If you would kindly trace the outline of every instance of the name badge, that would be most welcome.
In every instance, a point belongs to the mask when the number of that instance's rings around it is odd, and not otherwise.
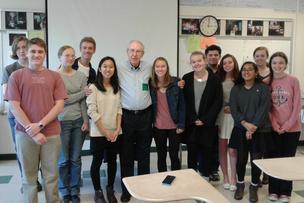
[[[149,87],[147,83],[143,83],[142,86],[142,90],[144,91],[148,91],[149,89]]]

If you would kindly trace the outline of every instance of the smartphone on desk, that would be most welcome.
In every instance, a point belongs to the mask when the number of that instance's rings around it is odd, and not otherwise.
[[[171,175],[167,175],[163,181],[162,182],[163,186],[164,185],[170,186],[175,179],[176,177]]]

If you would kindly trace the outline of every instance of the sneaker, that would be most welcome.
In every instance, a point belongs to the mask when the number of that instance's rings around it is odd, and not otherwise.
[[[224,183],[223,186],[224,189],[226,190],[230,190],[230,184],[228,183]]]
[[[230,186],[229,190],[233,192],[236,191],[237,187],[236,185],[230,185]]]
[[[249,189],[249,201],[252,202],[257,202],[258,200],[258,196],[257,192],[258,188],[258,185],[254,186],[255,185],[250,184]]]
[[[277,201],[278,199],[278,195],[274,193],[270,193],[272,194],[269,194],[268,199],[271,201]]]
[[[39,192],[43,190],[42,187],[41,183],[37,180],[37,191]]]
[[[241,200],[243,198],[244,194],[244,190],[245,184],[243,183],[237,183],[236,186],[237,187],[235,192],[234,197],[236,200]]]
[[[126,194],[122,193],[120,200],[121,198],[121,202],[129,202],[131,198],[130,194]]]
[[[213,171],[215,172],[211,172],[213,173],[209,175],[209,181],[219,181],[220,179],[219,173],[217,171]]]
[[[280,195],[279,200],[284,203],[288,203],[290,201],[290,197],[286,195]]]
[[[107,186],[106,188],[107,194],[107,198],[109,203],[117,203],[118,202],[115,196],[114,192],[113,187]]]
[[[94,197],[95,203],[106,203],[102,190],[97,190],[99,191],[95,191],[95,196]]]

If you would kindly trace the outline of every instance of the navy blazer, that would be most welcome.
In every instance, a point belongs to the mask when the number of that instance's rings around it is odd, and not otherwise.
[[[179,80],[175,77],[172,77],[172,80],[166,90],[166,96],[168,104],[170,115],[172,119],[177,126],[177,128],[184,129],[185,127],[185,106],[183,92],[181,88],[179,88],[177,84]],[[153,113],[153,123],[155,122],[157,109],[157,90],[155,89],[150,85],[150,93],[152,101]]]

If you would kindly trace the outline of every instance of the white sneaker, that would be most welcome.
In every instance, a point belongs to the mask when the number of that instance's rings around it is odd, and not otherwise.
[[[278,199],[278,195],[273,193],[271,194],[269,194],[268,199],[271,201],[277,201]]]
[[[228,183],[224,183],[223,186],[224,189],[226,190],[230,190],[230,184]]]
[[[284,203],[288,203],[290,201],[290,197],[286,195],[281,195],[279,199],[280,201]]]
[[[230,185],[230,186],[229,190],[233,192],[236,191],[237,187],[236,185]]]

